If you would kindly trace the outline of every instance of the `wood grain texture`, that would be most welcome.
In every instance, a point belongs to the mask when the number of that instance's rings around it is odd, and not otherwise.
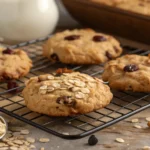
[[[62,0],[65,6],[71,15],[80,22],[84,25],[91,27],[97,28],[105,32],[111,33],[125,37],[135,40],[147,43],[149,43],[150,35],[150,29],[149,31],[150,23],[150,17],[138,14],[132,12],[124,11],[120,9],[116,8],[113,8],[109,6],[104,6],[104,5],[84,0]]]
[[[46,150],[62,150],[66,149],[73,150],[120,150],[141,150],[145,146],[150,146],[149,141],[150,132],[150,128],[147,127],[147,122],[145,121],[145,117],[149,117],[150,112],[150,108],[146,110],[137,114],[131,118],[129,118],[111,126],[95,133],[95,135],[98,139],[99,141],[97,145],[93,146],[89,146],[87,143],[89,136],[78,140],[68,140],[62,139],[38,129],[28,125],[13,118],[6,116],[8,115],[2,114],[0,112],[0,115],[4,116],[9,122],[9,128],[10,130],[14,128],[19,127],[27,129],[30,131],[29,137],[33,137],[37,139],[35,145],[37,149],[37,150],[41,147],[45,147]],[[132,118],[139,118],[140,123],[135,123],[142,126],[142,129],[138,129],[133,127],[134,124],[130,122]],[[39,137],[46,137],[50,139],[50,143],[45,143],[44,145],[38,142]],[[121,143],[115,142],[115,141],[116,138],[120,138],[124,139],[125,143]]]

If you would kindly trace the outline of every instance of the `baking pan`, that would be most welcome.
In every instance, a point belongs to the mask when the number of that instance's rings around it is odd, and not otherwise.
[[[141,14],[136,13],[127,11],[125,10],[109,6],[95,2],[91,2],[87,0],[62,0],[63,3],[71,15],[82,24],[87,26],[89,27],[93,27],[105,32],[125,37],[134,40],[146,43],[150,43],[150,16],[148,16]]]

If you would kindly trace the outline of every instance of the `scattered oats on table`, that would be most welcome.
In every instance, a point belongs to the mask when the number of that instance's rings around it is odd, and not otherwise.
[[[35,143],[35,139],[31,137],[27,137],[26,140],[30,143]]]
[[[30,149],[36,149],[35,145],[30,145]]]
[[[131,122],[134,123],[138,123],[139,121],[139,119],[132,119]]]
[[[25,129],[26,130],[21,130],[21,134],[22,134],[26,135],[30,133],[29,130]]]
[[[39,141],[43,143],[46,143],[50,141],[49,138],[40,138]]]
[[[135,128],[141,129],[142,127],[139,125],[134,125]]]
[[[115,141],[120,143],[124,143],[125,142],[124,139],[120,138],[116,138]]]

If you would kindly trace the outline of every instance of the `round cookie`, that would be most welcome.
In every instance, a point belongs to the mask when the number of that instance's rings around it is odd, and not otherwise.
[[[2,81],[10,79],[18,79],[20,77],[24,76],[29,72],[31,67],[32,67],[32,62],[31,60],[26,53],[22,50],[18,49],[14,49],[12,50],[8,48],[7,49],[1,48],[0,49],[0,81]]]
[[[70,72],[66,73],[48,74],[47,74],[36,77],[31,78],[26,85],[25,89],[23,91],[23,96],[25,100],[25,102],[28,108],[33,111],[51,116],[68,116],[87,113],[104,107],[109,104],[113,96],[111,92],[109,87],[103,83],[100,79],[91,77],[85,74],[84,74],[77,72]]]
[[[127,90],[141,92],[150,92],[150,54],[149,56],[131,55],[125,55],[121,57],[116,59],[109,62],[105,65],[104,72],[102,76],[102,79],[109,82],[109,86],[112,88],[113,88],[121,90]]]
[[[94,30],[90,29],[82,29],[80,30],[77,29],[73,30],[68,30],[58,33],[57,33],[48,40],[45,44],[43,48],[43,55],[47,57],[52,61],[59,61],[63,63],[70,64],[99,64],[107,61],[114,58],[119,57],[122,52],[122,47],[121,49],[120,44],[114,37],[104,34],[95,32]]]

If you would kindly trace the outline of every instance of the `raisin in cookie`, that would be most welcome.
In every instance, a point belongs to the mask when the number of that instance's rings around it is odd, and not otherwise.
[[[32,66],[32,62],[25,52],[23,50],[17,49],[12,50],[8,48],[7,49],[1,48],[0,49],[0,81],[2,81],[10,79],[18,79],[18,78],[26,75],[29,71]]]
[[[128,90],[140,92],[150,92],[150,54],[149,56],[131,55],[126,55],[111,61],[106,64],[104,72],[102,76],[102,78],[104,81],[108,81],[111,88],[113,88],[121,90]]]
[[[43,49],[43,55],[49,58],[50,60],[55,61],[61,61],[62,63],[71,64],[97,64],[105,62],[118,56],[122,53],[122,47],[121,49],[120,44],[114,37],[104,34],[95,32],[94,30],[88,29],[84,29],[78,30],[77,29],[70,31],[71,30],[62,31],[64,32],[57,33],[46,42]]]
[[[110,89],[107,85],[103,84],[101,80],[88,76],[88,75],[77,72],[70,72],[66,73],[48,74],[37,76],[39,77],[34,77],[29,80],[24,90],[23,89],[23,94],[27,107],[31,110],[39,113],[46,114],[52,116],[69,116],[78,114],[82,114],[96,110],[104,107],[109,104],[113,96],[111,92],[110,93]]]

